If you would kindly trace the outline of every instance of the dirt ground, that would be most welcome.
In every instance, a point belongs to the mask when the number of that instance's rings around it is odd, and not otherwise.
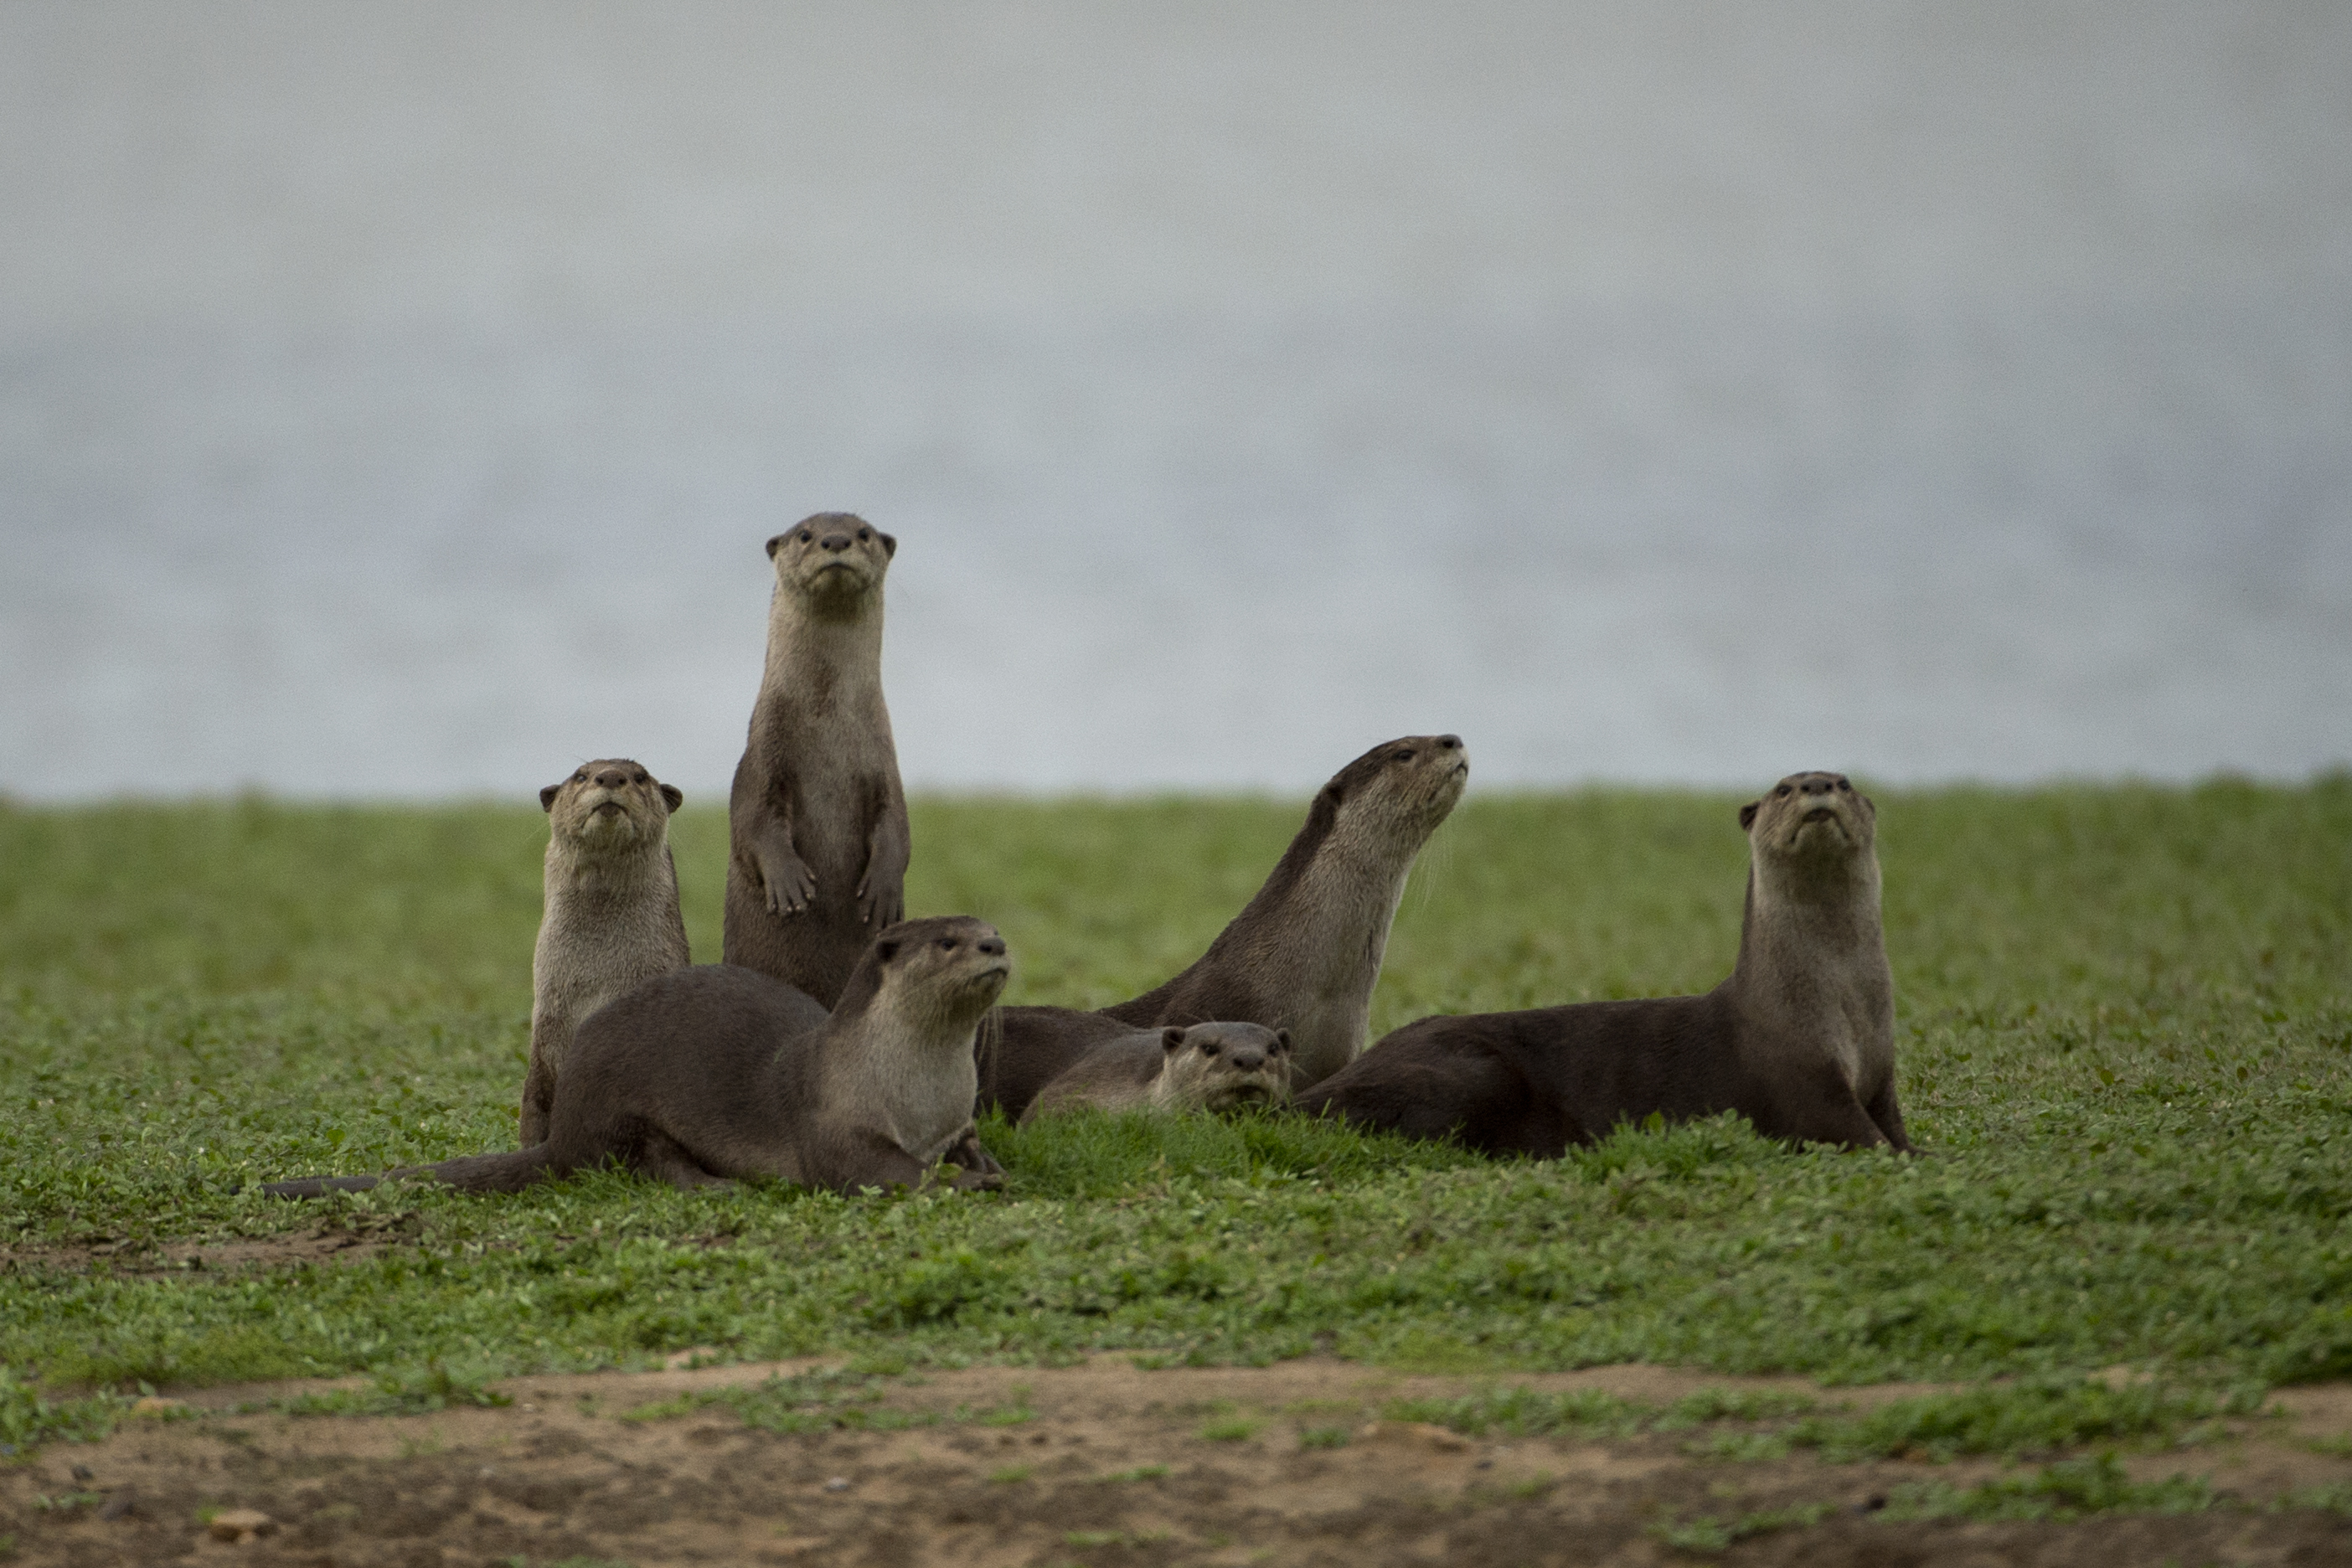
[[[2314,1510],[2098,1519],[2074,1525],[1880,1522],[1869,1511],[1893,1487],[1930,1475],[1965,1484],[1999,1471],[1996,1462],[1824,1464],[1806,1457],[1745,1464],[1691,1458],[1674,1434],[1611,1440],[1479,1438],[1378,1418],[1389,1400],[1470,1392],[1473,1380],[1400,1375],[1327,1360],[1262,1368],[1143,1371],[1108,1355],[1068,1369],[977,1369],[888,1381],[875,1409],[940,1417],[906,1429],[777,1434],[747,1426],[723,1404],[650,1421],[616,1417],[689,1391],[752,1384],[817,1363],[520,1379],[502,1386],[513,1405],[387,1418],[238,1413],[236,1406],[333,1384],[206,1389],[171,1419],[133,1419],[104,1444],[56,1446],[0,1473],[0,1535],[15,1535],[13,1563],[334,1565],[772,1563],[917,1565],[1451,1564],[1660,1563],[1697,1560],[1656,1538],[1655,1525],[1809,1502],[1836,1505],[1823,1522],[1743,1540],[1717,1560],[1732,1564],[2352,1564],[2352,1520]],[[2137,1477],[2200,1472],[2238,1499],[2262,1503],[2299,1487],[2352,1479],[2352,1460],[2311,1446],[2352,1432],[2352,1387],[2283,1395],[2290,1415],[2215,1445],[2129,1461]],[[1661,1403],[1705,1387],[1796,1389],[1864,1407],[1914,1389],[1817,1390],[1800,1383],[1624,1367],[1509,1380],[1550,1390],[1586,1387]],[[241,1542],[215,1539],[220,1510],[252,1510],[268,1521]]]

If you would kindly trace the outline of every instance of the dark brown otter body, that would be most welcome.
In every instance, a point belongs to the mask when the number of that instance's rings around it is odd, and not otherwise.
[[[830,1016],[800,990],[737,965],[694,966],[656,978],[584,1021],[557,1084],[549,1140],[520,1152],[472,1156],[388,1173],[389,1177],[423,1176],[471,1191],[508,1192],[608,1161],[684,1188],[760,1175],[841,1191],[925,1184],[943,1155],[971,1140],[972,1035],[1010,973],[1003,942],[991,925],[965,917],[899,922],[873,942]],[[292,1198],[373,1187],[385,1176],[274,1182],[262,1190]],[[959,1188],[1001,1185],[1002,1169],[982,1153],[952,1178]]]
[[[530,1061],[520,1103],[520,1144],[526,1148],[546,1141],[556,1080],[579,1022],[645,981],[690,963],[674,864],[667,837],[667,816],[682,803],[682,794],[626,758],[586,763],[564,782],[541,790],[540,799],[550,816],[551,837],[544,862],[544,912],[534,950]]]
[[[1298,1108],[1422,1138],[1454,1137],[1479,1151],[1553,1156],[1655,1113],[1674,1122],[1736,1110],[1769,1138],[1911,1150],[1894,1087],[1893,983],[1884,947],[1873,806],[1841,774],[1793,774],[1740,813],[1752,849],[1739,956],[1732,976],[1705,996],[1601,1002],[1501,1014],[1423,1018],[1388,1036],[1348,1068],[1298,1099]]]
[[[884,579],[896,542],[852,514],[819,513],[767,542],[775,573],[763,676],[730,797],[730,849],[723,914],[723,960],[783,979],[831,1007],[872,937],[904,914],[903,880],[911,850],[908,819],[880,676]]]
[[[1290,1100],[1289,1033],[1253,1025],[1222,1022],[1136,1032],[1095,1048],[1051,1081],[1021,1115],[1024,1124],[1043,1115],[1088,1107],[1108,1111],[1143,1110],[1171,1114],[1192,1110],[1225,1111],[1245,1104],[1279,1107]]]
[[[1339,1070],[1361,1050],[1368,1033],[1370,995],[1407,875],[1421,847],[1458,801],[1467,779],[1467,754],[1456,735],[1407,737],[1376,746],[1339,771],[1316,796],[1306,822],[1255,898],[1188,970],[1150,993],[1096,1013],[1045,1007],[1008,1007],[1000,1015],[1001,1035],[983,1054],[982,1100],[1017,1118],[1046,1084],[1092,1050],[1139,1028],[1237,1020],[1291,1034],[1294,1086],[1309,1086]]]

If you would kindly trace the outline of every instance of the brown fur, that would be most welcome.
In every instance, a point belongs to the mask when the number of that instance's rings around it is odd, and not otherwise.
[[[551,830],[544,864],[544,912],[534,952],[530,1063],[520,1099],[520,1142],[525,1148],[544,1141],[558,1076],[579,1022],[649,978],[687,965],[689,956],[672,854],[667,837],[668,816],[683,802],[678,789],[655,781],[644,767],[628,759],[605,759],[585,763],[566,780],[540,792]]]
[[[1794,773],[1739,814],[1752,849],[1740,950],[1732,976],[1704,996],[1591,1003],[1520,1012],[1424,1018],[1388,1036],[1347,1069],[1299,1099],[1301,1110],[1339,1114],[1359,1124],[1431,1138],[1452,1137],[1485,1152],[1555,1155],[1655,1113],[1674,1122],[1735,1110],[1769,1138],[1912,1151],[1895,1096],[1892,978],[1884,946],[1873,804],[1839,773]]]
[[[880,676],[884,579],[897,542],[850,513],[821,513],[767,542],[775,576],[762,679],[730,797],[730,848],[724,904],[723,960],[769,973],[832,1005],[871,938],[904,913],[903,879],[911,854],[908,824]]]
[[[471,1156],[376,1175],[269,1183],[263,1191],[289,1198],[369,1188],[388,1178],[429,1177],[468,1191],[506,1192],[609,1162],[686,1189],[761,1176],[839,1191],[927,1184],[942,1156],[961,1149],[977,1154],[950,1179],[959,1189],[1001,1186],[1003,1171],[971,1141],[972,1035],[1010,973],[1003,943],[992,926],[964,916],[899,922],[872,942],[830,1016],[797,989],[739,965],[699,965],[656,977],[583,1022],[557,1089],[548,1141],[515,1153]]]
[[[1457,736],[1409,736],[1376,746],[1342,769],[1316,795],[1306,822],[1258,893],[1193,965],[1154,991],[1095,1014],[1032,1006],[1003,1009],[997,1047],[982,1061],[982,1100],[1017,1116],[1047,1083],[1087,1054],[1129,1029],[1229,1020],[1287,1029],[1293,1037],[1293,1084],[1303,1089],[1339,1070],[1361,1050],[1368,1033],[1370,994],[1407,875],[1420,849],[1459,799],[1467,776],[1467,756]]]
[[[1024,1124],[1043,1115],[1089,1106],[1107,1111],[1142,1110],[1171,1114],[1192,1110],[1227,1111],[1247,1102],[1277,1107],[1290,1099],[1290,1037],[1287,1030],[1271,1030],[1251,1024],[1220,1022],[1137,1032],[1096,1048],[1049,1083],[1020,1117]]]

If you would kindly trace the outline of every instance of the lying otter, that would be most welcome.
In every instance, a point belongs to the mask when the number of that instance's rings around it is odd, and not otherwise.
[[[1020,1117],[1024,1124],[1042,1115],[1089,1106],[1108,1111],[1144,1110],[1171,1114],[1197,1110],[1223,1111],[1245,1104],[1281,1105],[1289,1101],[1289,1031],[1269,1030],[1256,1025],[1223,1022],[1137,1032],[1095,1048],[1046,1086]]]
[[[1467,755],[1457,735],[1403,737],[1374,747],[1346,766],[1317,794],[1305,823],[1260,890],[1192,966],[1154,991],[1095,1014],[1051,1007],[1007,1007],[1000,1016],[1001,1035],[982,1052],[982,1100],[1017,1117],[1045,1086],[1087,1054],[1138,1028],[1243,1020],[1291,1032],[1294,1086],[1312,1085],[1341,1068],[1361,1050],[1368,1032],[1370,995],[1405,879],[1421,847],[1458,801],[1467,782]]]
[[[684,967],[690,962],[676,874],[667,835],[669,816],[683,803],[680,790],[655,780],[643,766],[626,758],[585,763],[567,779],[539,793],[551,829],[544,860],[544,912],[534,951],[530,1062],[520,1100],[520,1142],[525,1148],[546,1141],[556,1079],[578,1024],[602,1006],[657,974]]]
[[[687,968],[656,978],[583,1021],[557,1085],[548,1141],[520,1152],[469,1156],[372,1176],[316,1178],[268,1184],[262,1191],[288,1198],[367,1188],[389,1177],[426,1176],[468,1191],[508,1192],[610,1161],[686,1189],[761,1175],[839,1191],[925,1184],[945,1152],[971,1139],[974,1087],[972,1035],[1010,974],[1005,945],[992,926],[967,917],[945,917],[898,922],[870,943],[830,1016],[802,992],[754,971],[724,964]],[[1001,1186],[1003,1170],[983,1153],[951,1178],[959,1189]]]
[[[1678,1121],[1736,1110],[1769,1138],[1912,1151],[1895,1092],[1892,979],[1883,941],[1873,804],[1838,773],[1792,774],[1739,813],[1752,849],[1739,956],[1731,977],[1705,996],[1597,1002],[1519,1012],[1424,1018],[1389,1035],[1350,1066],[1299,1099],[1298,1109],[1423,1138],[1455,1137],[1474,1150],[1552,1156],[1654,1113]]]

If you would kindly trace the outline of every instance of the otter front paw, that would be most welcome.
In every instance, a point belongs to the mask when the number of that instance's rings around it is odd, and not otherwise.
[[[975,1129],[968,1128],[959,1140],[943,1156],[943,1163],[957,1173],[950,1184],[960,1190],[1000,1190],[1005,1185],[1006,1174],[1003,1167],[979,1142]]]
[[[996,1191],[1005,1188],[1007,1178],[1002,1171],[981,1172],[956,1167],[950,1164],[950,1168],[955,1172],[949,1184],[952,1189],[961,1191]]]
[[[903,889],[897,888],[877,888],[870,870],[856,893],[861,921],[877,929],[897,923],[904,918]]]
[[[787,917],[803,912],[813,900],[816,886],[814,874],[806,864],[795,856],[788,856],[780,865],[763,868],[767,907],[773,915]]]

